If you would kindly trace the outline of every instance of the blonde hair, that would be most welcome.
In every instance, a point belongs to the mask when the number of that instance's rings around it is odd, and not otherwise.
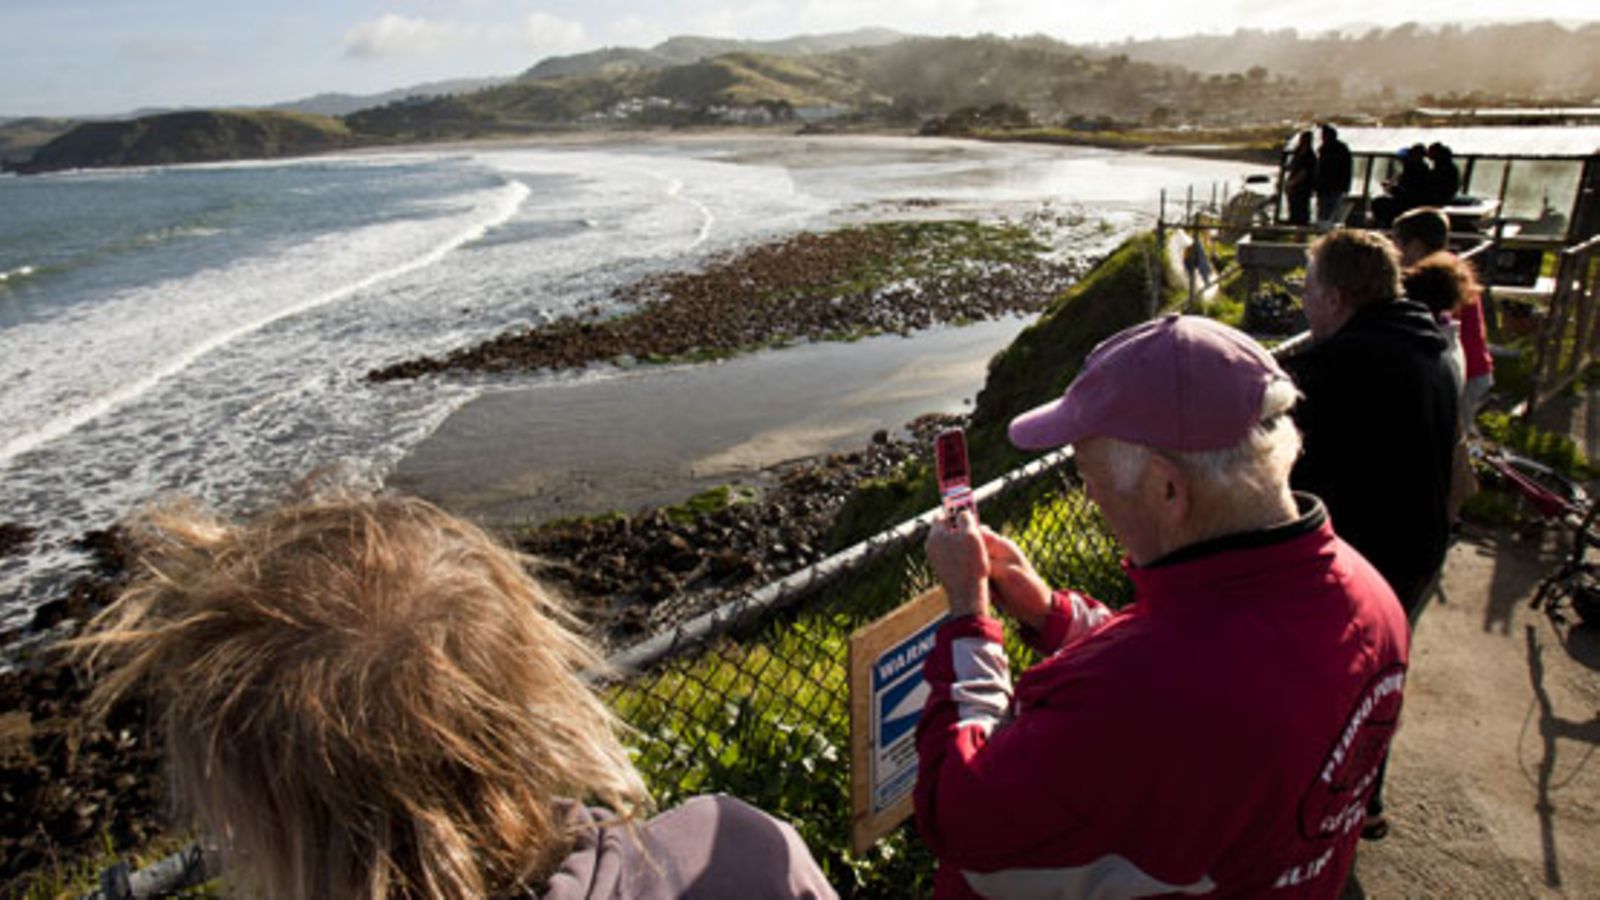
[[[91,703],[101,713],[130,693],[150,696],[160,714],[172,784],[180,805],[230,853],[229,878],[250,891],[274,897],[482,897],[536,884],[564,858],[573,841],[565,810],[570,801],[596,800],[629,820],[646,811],[649,796],[617,737],[618,721],[578,676],[602,663],[559,601],[525,572],[524,561],[478,528],[419,500],[392,496],[340,495],[290,504],[246,525],[231,525],[184,503],[149,510],[136,529],[145,548],[142,577],[75,642],[78,656],[102,674]]]

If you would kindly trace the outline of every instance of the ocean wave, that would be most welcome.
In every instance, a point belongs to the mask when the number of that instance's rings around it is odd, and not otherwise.
[[[135,376],[113,372],[96,382],[116,381],[117,387],[101,392],[81,389],[67,393],[72,407],[0,445],[0,467],[6,467],[28,452],[70,433],[138,397],[215,350],[277,322],[341,300],[437,262],[455,250],[478,239],[514,216],[532,191],[519,181],[509,180],[476,208],[465,227],[455,230],[430,247],[402,262],[357,277],[348,283],[272,309],[240,323],[210,331],[185,346],[174,348],[152,367]],[[34,397],[33,412],[61,407],[63,397]],[[26,411],[10,410],[17,421],[29,421]],[[77,323],[59,323],[70,329]],[[160,294],[159,285],[152,293]]]
[[[7,271],[0,271],[0,288],[37,275],[40,268],[32,265],[24,265]]]

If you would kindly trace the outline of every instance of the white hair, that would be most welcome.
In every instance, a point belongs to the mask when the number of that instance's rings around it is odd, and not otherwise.
[[[1279,380],[1269,384],[1264,394],[1259,419],[1246,438],[1232,447],[1207,451],[1160,451],[1197,480],[1217,490],[1255,498],[1278,490],[1286,482],[1301,445],[1301,439],[1289,413],[1300,395],[1291,381]],[[1111,473],[1113,489],[1126,494],[1136,486],[1153,451],[1145,446],[1112,438],[1108,442],[1107,465]]]

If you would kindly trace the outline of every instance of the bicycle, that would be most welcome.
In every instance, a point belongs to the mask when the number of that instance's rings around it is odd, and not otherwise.
[[[1562,564],[1539,582],[1530,605],[1533,609],[1542,610],[1560,625],[1567,621],[1565,607],[1569,605],[1583,625],[1600,628],[1600,562],[1588,559],[1590,550],[1600,548],[1600,504],[1592,501],[1583,487],[1549,466],[1477,440],[1469,446],[1470,457],[1480,470],[1487,470],[1493,478],[1508,486],[1542,519],[1570,531],[1571,539]]]

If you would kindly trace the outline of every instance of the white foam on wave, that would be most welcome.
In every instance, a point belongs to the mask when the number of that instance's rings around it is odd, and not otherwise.
[[[619,232],[604,251],[609,255],[622,253],[682,263],[701,254],[764,235],[800,229],[815,223],[836,205],[830,200],[798,190],[790,171],[780,165],[753,165],[676,152],[625,151],[614,148],[518,148],[481,152],[474,160],[503,173],[566,174],[590,185],[588,202],[615,210],[614,220],[583,212],[580,217],[595,220]]]
[[[684,183],[681,179],[673,178],[667,180],[666,195],[689,205],[700,213],[701,219],[701,224],[694,237],[685,249],[691,251],[707,241],[717,218],[708,206],[692,197],[683,194]]]
[[[488,201],[476,206],[464,225],[400,262],[391,260],[384,268],[355,275],[337,287],[274,306],[271,298],[281,297],[288,282],[297,277],[307,280],[303,288],[313,288],[321,273],[301,268],[338,254],[333,244],[361,245],[363,235],[346,233],[314,241],[303,253],[290,252],[262,267],[259,262],[244,264],[196,276],[200,293],[218,299],[241,294],[246,298],[228,310],[242,318],[204,321],[184,343],[159,349],[160,357],[132,360],[129,371],[93,371],[91,360],[61,359],[67,369],[89,361],[88,382],[116,384],[109,390],[84,389],[81,378],[69,378],[66,390],[32,368],[17,352],[0,365],[0,382],[21,386],[0,402],[6,421],[32,423],[45,410],[71,406],[0,446],[0,467],[8,466],[24,454],[73,431],[140,396],[217,349],[283,319],[334,303],[364,290],[431,265],[515,215],[532,191],[519,181],[511,181],[491,192]],[[44,347],[57,353],[85,342],[69,337],[75,332],[110,345],[153,335],[148,331],[163,291],[198,286],[179,284],[132,292],[119,304],[110,302],[85,313],[66,316],[5,334],[20,347]],[[376,245],[396,237],[405,224],[364,228]],[[134,335],[126,327],[129,315],[134,318]],[[151,347],[133,347],[135,353],[150,353]],[[253,298],[249,287],[253,286],[264,293]]]
[[[34,274],[37,270],[36,266],[28,265],[24,265],[8,271],[0,272],[0,283],[4,283],[16,279],[20,279],[28,277]]]

